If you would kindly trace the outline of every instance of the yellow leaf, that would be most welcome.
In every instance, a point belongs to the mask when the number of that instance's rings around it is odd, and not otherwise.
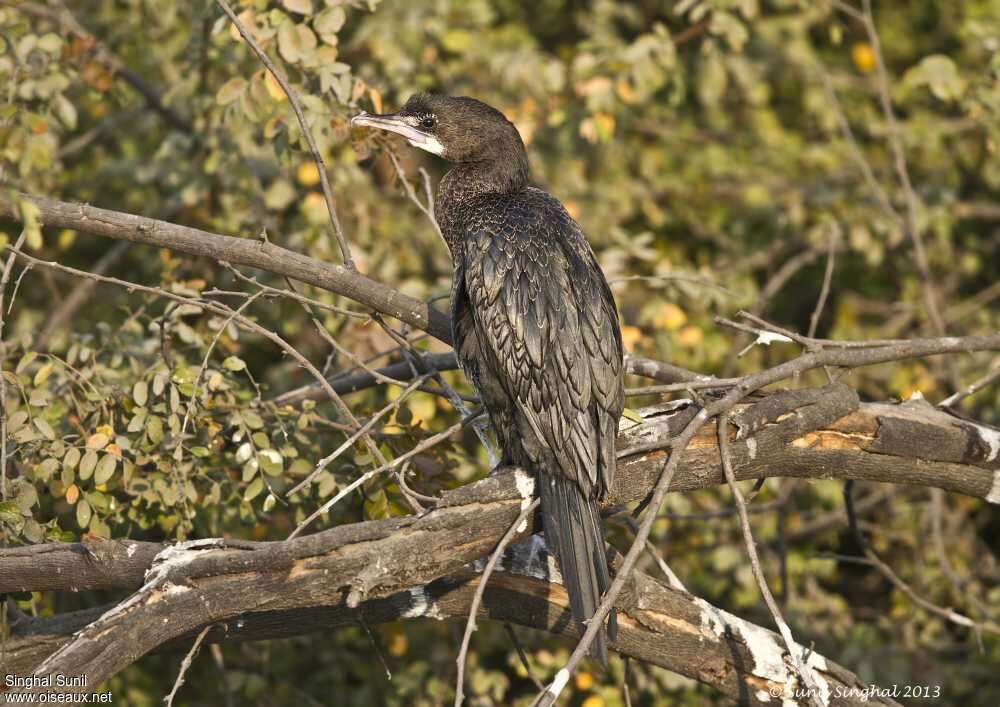
[[[592,695],[585,699],[581,705],[581,707],[604,707],[606,703],[602,697],[598,695]]]
[[[588,672],[581,671],[575,675],[575,684],[577,689],[583,691],[591,689],[594,684],[594,677]]]
[[[677,336],[677,342],[682,346],[693,348],[700,346],[704,340],[704,333],[701,328],[691,325],[681,329]]]
[[[275,78],[270,71],[264,71],[264,81],[267,92],[274,100],[282,101],[287,100],[287,96],[279,83]]]
[[[629,82],[625,78],[620,78],[616,81],[615,90],[620,99],[627,104],[634,102],[635,98],[635,92]]]
[[[635,346],[642,337],[642,332],[638,327],[627,325],[621,327],[621,332],[624,348],[629,351],[634,350]]]
[[[615,125],[615,119],[613,115],[601,112],[594,115],[594,120],[598,139],[602,142],[609,142],[613,136]]]
[[[320,177],[318,169],[314,162],[308,161],[300,164],[296,173],[296,177],[299,184],[305,187],[310,187],[314,186],[320,182]]]
[[[643,422],[643,418],[639,413],[632,409],[628,407],[624,408],[622,413],[622,417],[631,421],[639,423]]]
[[[463,52],[471,46],[472,40],[472,35],[466,31],[457,29],[446,31],[440,40],[444,48],[453,53],[459,53]]]
[[[672,303],[665,303],[659,309],[654,319],[654,323],[657,328],[664,328],[668,330],[673,331],[678,329],[688,322],[685,312],[676,305]]]
[[[393,635],[390,640],[388,646],[388,651],[392,656],[399,657],[406,654],[408,646],[408,640],[406,634],[402,632],[398,632]]]
[[[37,387],[43,385],[49,377],[52,371],[54,366],[53,362],[50,361],[41,367],[36,373],[33,380],[33,384]]]
[[[248,9],[238,14],[238,18],[247,30],[255,39],[259,39],[253,30],[256,26],[256,13],[252,10]],[[230,23],[229,28],[229,34],[234,41],[241,41],[242,38],[235,24]]]
[[[851,51],[851,57],[856,68],[862,73],[869,73],[875,68],[876,62],[875,54],[871,46],[864,42],[858,42],[853,45]]]
[[[425,395],[417,395],[407,399],[414,419],[422,424],[430,421],[435,418],[437,411],[437,407],[435,401],[431,396]]]
[[[87,438],[86,443],[86,447],[89,449],[102,449],[109,443],[109,437],[102,433],[96,433]]]
[[[369,93],[374,109],[376,113],[383,113],[383,107],[382,98],[380,93],[375,87],[369,88]]]
[[[67,502],[71,505],[75,504],[79,497],[80,493],[80,488],[75,484],[73,484],[66,489],[66,498]]]

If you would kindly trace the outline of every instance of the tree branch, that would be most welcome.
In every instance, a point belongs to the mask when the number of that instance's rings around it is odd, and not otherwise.
[[[667,587],[644,574],[636,574],[619,603],[619,632],[615,648],[624,655],[672,670],[713,686],[742,705],[774,705],[771,695],[790,694],[796,683],[783,667],[781,640],[775,634],[721,610],[685,592]],[[255,611],[213,624],[203,640],[207,642],[228,642],[282,638],[355,625],[361,620],[369,624],[420,618],[442,620],[467,617],[482,578],[474,567],[464,567],[457,572],[417,587],[367,600],[352,610],[339,598],[330,605]],[[483,593],[478,618],[513,623],[570,637],[579,635],[569,613],[567,593],[549,571],[555,566],[533,539],[510,548],[502,559],[503,571],[496,572]],[[27,619],[14,625],[7,646],[7,655],[13,674],[26,674],[50,651],[113,607],[107,606],[54,617]],[[864,702],[861,695],[867,686],[848,670],[815,654],[810,662],[817,667],[813,673],[827,690],[845,693],[854,688],[856,696],[833,699],[828,704],[840,707],[868,704],[895,705],[887,699]],[[158,650],[187,650],[205,626],[197,626],[160,646]],[[174,591],[174,597],[186,598],[193,610],[199,583],[187,592]],[[244,580],[256,587],[260,577],[251,574]],[[289,603],[299,598],[300,588],[293,588]]]
[[[424,302],[411,297],[348,268],[324,262],[268,242],[222,235],[146,217],[75,203],[15,192],[0,194],[0,216],[20,221],[22,217],[16,201],[24,198],[40,207],[40,221],[46,226],[73,229],[114,239],[144,244],[233,264],[248,266],[315,286],[343,296],[423,331],[447,344],[451,343],[450,317]],[[708,380],[712,378],[669,364],[630,356],[625,359],[628,372],[669,383],[688,380]],[[435,365],[438,370],[446,370],[446,365]]]
[[[420,329],[447,343],[452,342],[448,317],[426,303],[403,294],[346,267],[323,262],[267,242],[246,238],[226,236],[150,218],[15,192],[12,199],[8,193],[0,194],[0,216],[20,221],[21,217],[15,202],[22,197],[34,203],[40,208],[40,219],[45,226],[74,229],[119,240],[136,242],[239,265],[249,266],[280,275],[339,294]]]
[[[917,398],[900,404],[859,403],[856,393],[841,383],[822,388],[780,392],[734,410],[730,419],[742,432],[730,449],[736,480],[784,477],[869,481],[940,488],[1000,504],[1000,430],[950,415]],[[83,543],[47,544],[0,549],[0,593],[28,591],[121,589],[141,586],[145,570],[163,546],[157,543],[92,538]],[[642,423],[623,420],[617,444],[627,455],[620,459],[607,507],[643,499],[656,481],[670,442],[699,410],[693,404],[669,405],[641,409]],[[726,483],[714,427],[706,426],[692,440],[669,490],[675,492],[698,490]],[[445,493],[442,507],[520,498],[513,474],[484,479]],[[516,516],[512,515],[494,537],[483,539],[489,550]],[[639,447],[643,452],[627,454]]]

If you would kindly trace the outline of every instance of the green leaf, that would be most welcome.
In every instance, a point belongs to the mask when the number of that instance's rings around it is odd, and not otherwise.
[[[959,74],[957,67],[952,59],[944,55],[933,55],[925,58],[921,63],[922,68],[931,92],[940,100],[945,101],[957,100],[965,91],[966,83]]]
[[[25,521],[21,533],[30,543],[40,543],[45,539],[44,530],[40,524],[32,518],[25,519]]]
[[[264,420],[257,413],[250,410],[242,411],[242,418],[247,426],[255,430],[260,429],[264,427]]]
[[[55,432],[48,422],[37,416],[33,421],[35,426],[44,437],[50,440],[55,440]]]
[[[84,499],[80,499],[76,505],[76,519],[79,527],[84,530],[88,528],[92,515],[92,510],[88,501]]]
[[[376,493],[370,494],[364,504],[364,512],[365,518],[372,520],[377,520],[389,517],[389,505],[387,495],[383,489],[379,489]]]
[[[146,381],[137,381],[133,387],[133,399],[139,407],[143,407],[146,405],[148,398],[148,387]]]
[[[253,452],[253,448],[250,442],[245,442],[236,449],[235,460],[238,464],[243,464],[251,458]]]
[[[78,117],[76,107],[61,93],[55,96],[53,100],[53,108],[61,123],[69,130],[74,130],[77,126]]]
[[[80,479],[85,480],[90,478],[93,473],[99,458],[97,452],[91,449],[86,452],[81,460],[78,472]]]
[[[276,450],[270,449],[259,450],[257,457],[260,468],[267,474],[273,476],[278,476],[282,473],[283,467],[283,458]]]
[[[29,483],[21,483],[14,500],[24,515],[29,514],[32,507],[38,504],[38,495],[34,485]]]
[[[35,466],[33,471],[35,479],[39,481],[46,482],[50,479],[56,470],[56,469],[60,467],[60,460],[50,457]]]
[[[89,532],[93,535],[106,539],[110,538],[111,534],[109,526],[102,521],[98,516],[94,515],[91,519],[89,527]]]
[[[317,46],[316,36],[310,28],[302,24],[298,24],[287,18],[280,26],[278,32],[278,46],[279,52],[284,59],[290,63],[297,63],[310,56]]]
[[[447,31],[442,35],[441,40],[442,46],[449,51],[455,53],[461,53],[467,50],[471,45],[474,37],[467,31],[459,29],[453,29]]]
[[[22,517],[20,509],[16,503],[12,501],[0,502],[0,521],[10,523],[20,522]]]
[[[234,356],[228,356],[223,362],[223,367],[230,371],[237,372],[245,369],[246,365],[244,361],[238,357]]]
[[[28,351],[20,359],[15,369],[15,374],[22,374],[24,371],[38,355],[35,351]]]
[[[331,495],[337,489],[337,481],[333,474],[327,471],[322,471],[317,479],[318,485],[318,494],[320,498],[325,498]]]
[[[66,453],[63,459],[63,467],[69,469],[74,469],[80,461],[81,453],[79,449],[75,447],[71,447]]]
[[[60,476],[60,480],[65,488],[69,488],[75,481],[76,475],[74,468],[64,466]]]
[[[290,11],[305,15],[311,14],[313,10],[312,0],[282,0],[283,6]]]
[[[94,477],[94,481],[96,485],[104,484],[113,476],[116,468],[117,460],[113,454],[105,454],[97,465]]]
[[[263,478],[259,476],[253,480],[246,489],[243,496],[244,500],[248,502],[252,500],[262,492],[264,488],[264,483]]]
[[[148,413],[145,409],[139,409],[129,423],[126,431],[134,433],[143,430]]]
[[[265,206],[269,209],[279,211],[283,210],[289,206],[297,197],[298,193],[289,181],[285,179],[279,178],[273,182],[264,194],[264,200]]]
[[[644,420],[639,413],[634,410],[630,408],[624,408],[622,412],[622,417],[634,422],[640,423]]]
[[[158,444],[162,441],[164,435],[163,428],[163,422],[161,418],[156,416],[149,416],[149,417],[146,423],[146,432],[151,443]]]
[[[246,81],[241,77],[236,77],[231,79],[221,86],[216,94],[216,103],[220,105],[226,105],[238,99],[243,93],[246,87]]]
[[[41,249],[43,244],[41,228],[40,211],[39,207],[32,202],[26,199],[20,199],[18,202],[23,228],[23,232],[28,246],[36,250]]]
[[[338,33],[345,23],[346,19],[346,14],[343,8],[338,6],[329,8],[321,12],[314,20],[313,25],[317,33],[326,41],[328,37],[334,36]]]
[[[7,428],[8,434],[12,434],[24,426],[28,419],[28,412],[21,410],[23,411],[18,411],[11,415],[8,421]]]

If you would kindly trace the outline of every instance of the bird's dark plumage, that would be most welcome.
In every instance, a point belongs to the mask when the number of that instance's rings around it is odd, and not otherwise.
[[[394,116],[357,116],[355,123],[399,132],[413,144],[455,163],[440,184],[435,210],[454,261],[452,308],[454,343],[461,366],[479,392],[503,451],[503,463],[525,466],[535,474],[546,538],[558,561],[575,619],[582,624],[591,618],[610,582],[597,504],[610,488],[614,472],[616,427],[623,408],[622,345],[614,298],[583,232],[556,198],[530,185],[527,158],[518,130],[498,111],[474,99],[417,94]],[[602,630],[591,653],[606,663],[606,643]],[[613,641],[614,613],[607,627]]]

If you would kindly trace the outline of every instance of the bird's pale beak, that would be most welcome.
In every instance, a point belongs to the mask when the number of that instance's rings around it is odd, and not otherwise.
[[[411,145],[435,154],[440,155],[443,151],[443,147],[436,137],[422,131],[410,122],[412,118],[404,117],[397,114],[370,114],[365,111],[356,116],[352,117],[350,123],[351,127],[368,127],[398,134],[404,137]]]

